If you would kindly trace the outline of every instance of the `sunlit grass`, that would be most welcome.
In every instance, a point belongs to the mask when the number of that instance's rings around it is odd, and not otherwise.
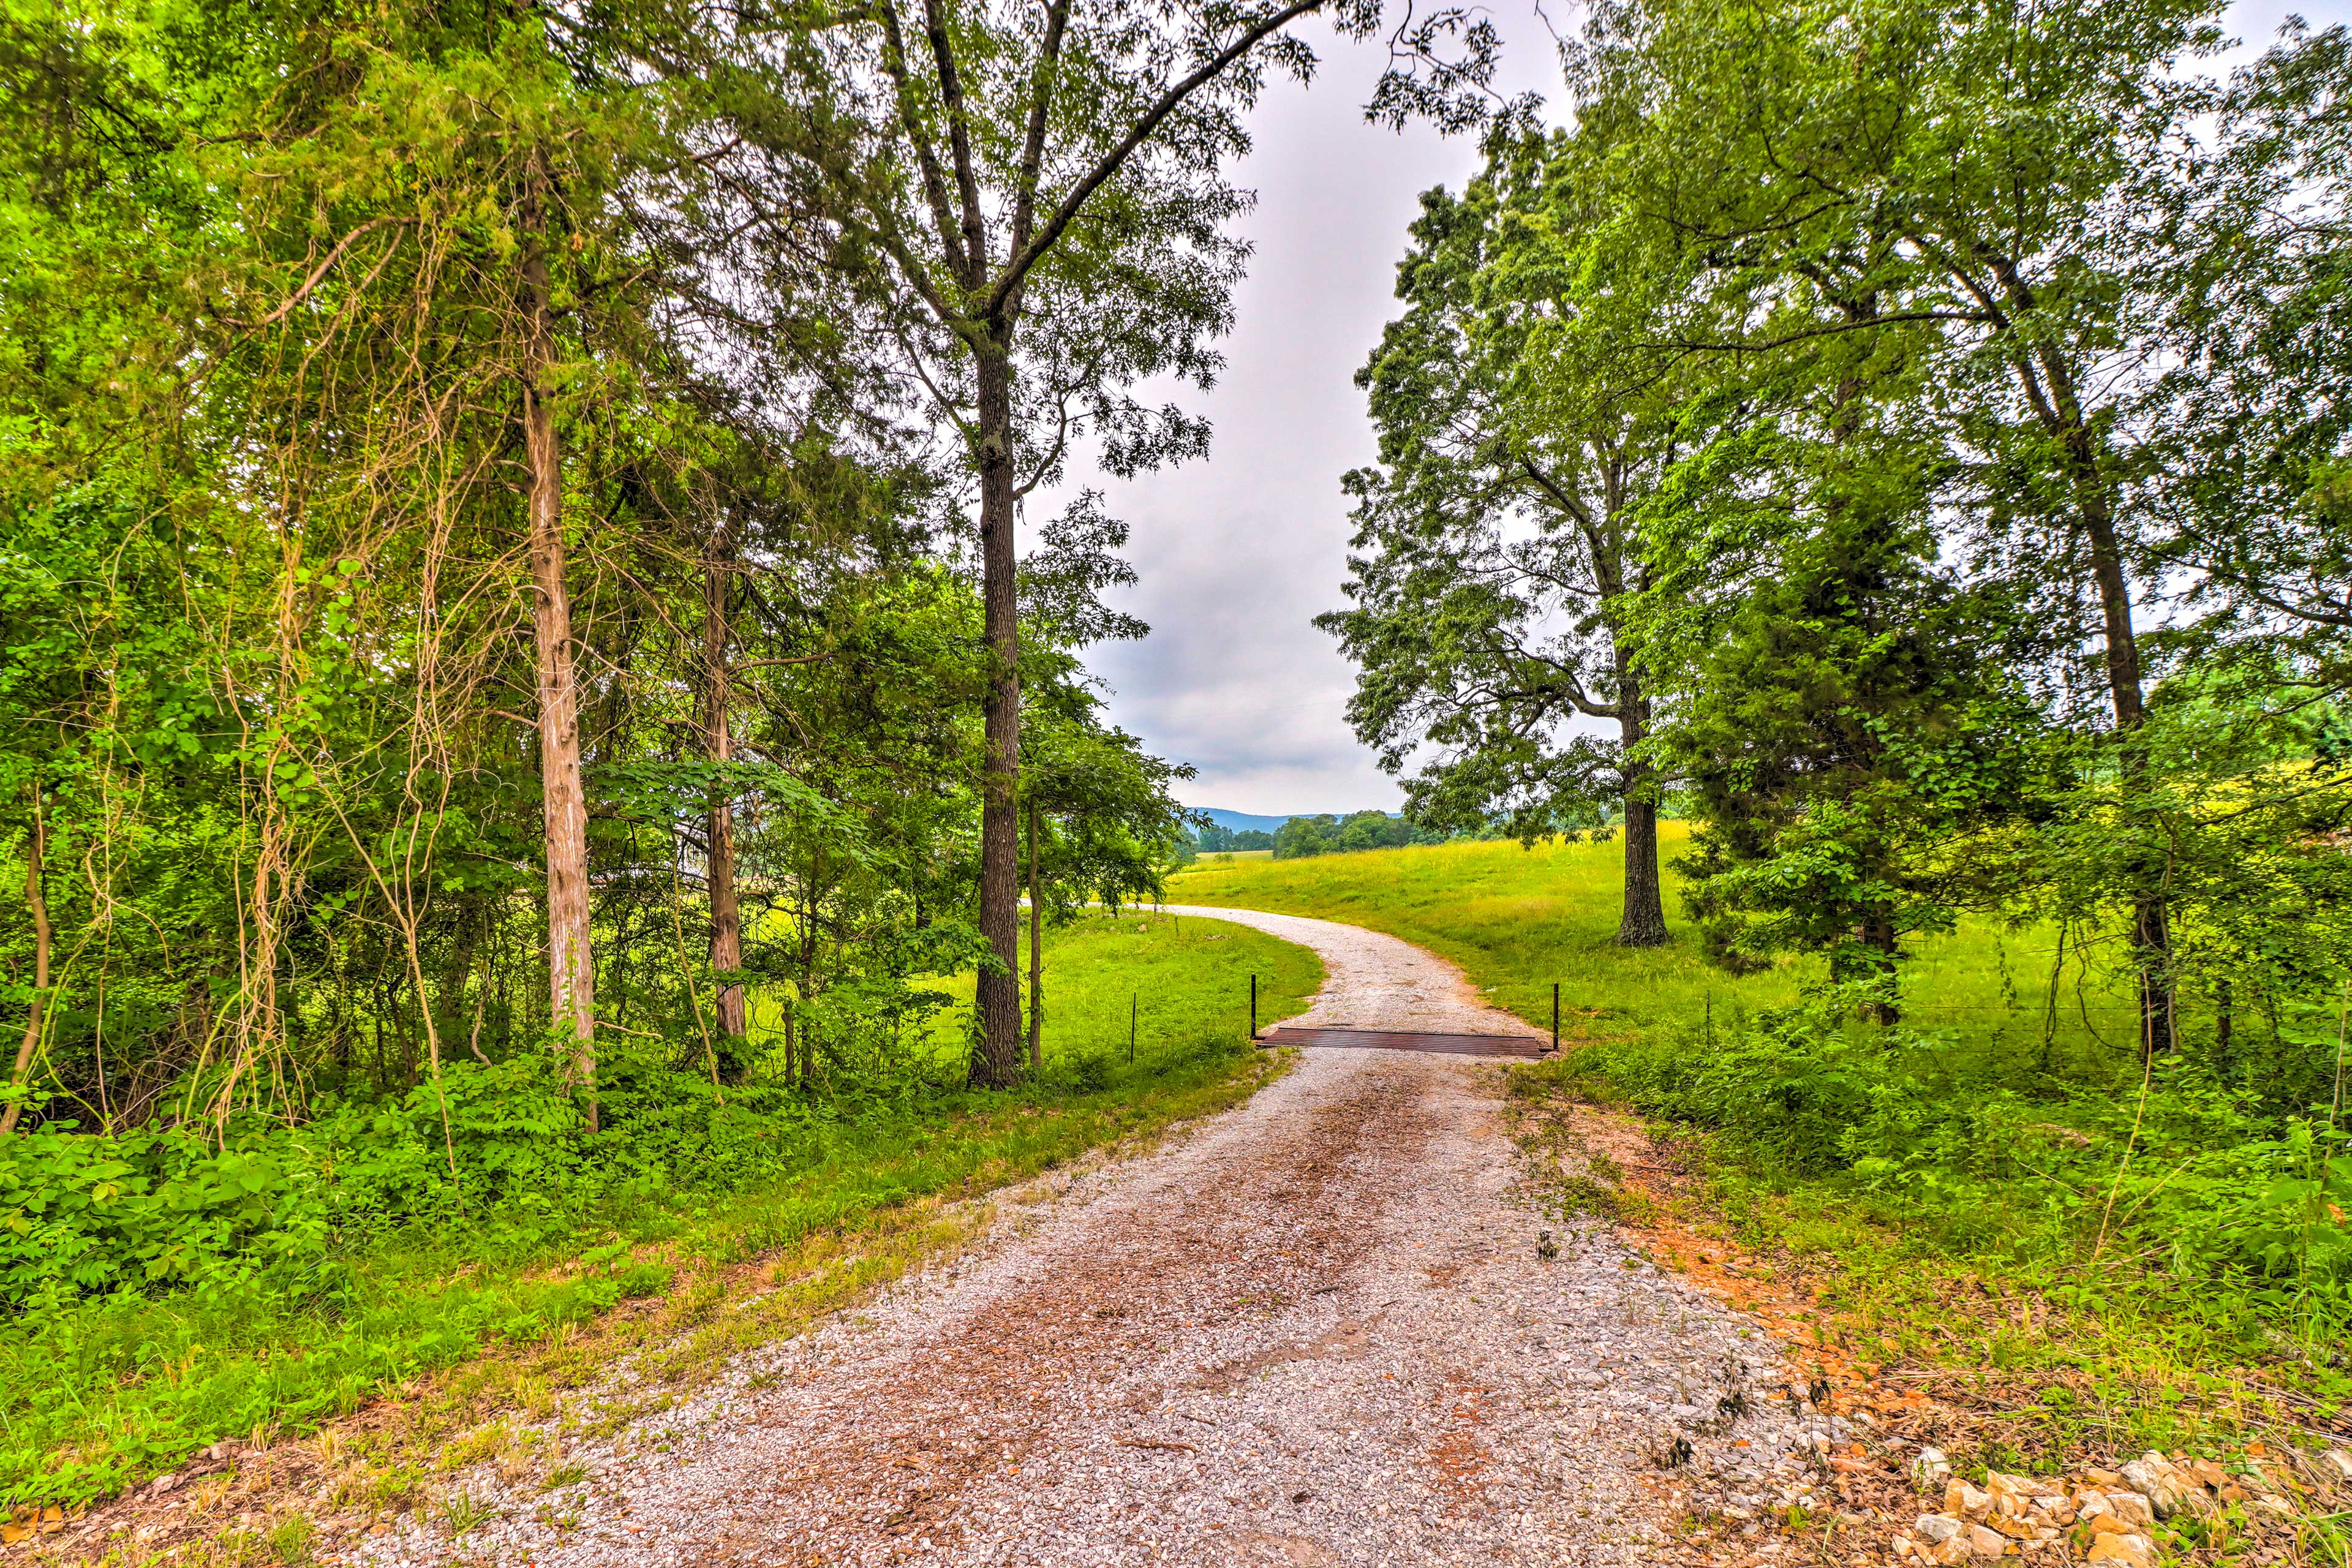
[[[1625,1037],[1656,1026],[1697,1024],[1791,1003],[1825,973],[1820,960],[1790,958],[1760,973],[1736,977],[1706,961],[1679,908],[1679,877],[1664,870],[1671,942],[1659,949],[1616,946],[1623,889],[1622,842],[1544,842],[1527,849],[1514,842],[1472,842],[1190,868],[1171,880],[1171,902],[1258,909],[1342,920],[1401,936],[1452,959],[1499,1005],[1540,1026],[1549,1026],[1553,984],[1559,984],[1564,1036],[1571,1040]],[[2011,928],[1970,917],[1954,933],[1916,938],[1903,977],[1905,1010],[1919,1026],[1966,1030],[2021,1071],[2038,1067],[2056,936],[2048,927]],[[2115,975],[2099,969],[2084,978],[2072,966],[2062,979],[2050,1050],[2053,1066],[2076,1075],[2128,1076],[2137,1071],[2131,995]],[[1687,845],[1687,824],[1662,824],[1662,857],[1670,862]]]
[[[1260,1026],[1299,1013],[1322,983],[1323,969],[1311,951],[1236,924],[1134,910],[1116,916],[1092,911],[1045,931],[1042,1054],[1049,1078],[1074,1061],[1126,1061],[1132,1038],[1140,1059],[1197,1037],[1247,1037],[1251,975],[1257,975]],[[944,1058],[960,1058],[968,1048],[973,977],[969,973],[932,983],[954,1000],[932,1020],[931,1045]],[[1026,924],[1020,932],[1022,995],[1026,1007],[1029,942]]]
[[[1914,1360],[2002,1412],[1990,1462],[2225,1439],[2232,1433],[2286,1436],[2352,1389],[2335,1360],[2335,1309],[2259,1281],[2178,1275],[2166,1267],[2160,1237],[2100,1251],[2059,1213],[2047,1180],[1990,1173],[2000,1162],[1972,1147],[1886,1191],[1853,1171],[1795,1170],[1777,1162],[1739,1127],[1670,1129],[1701,1181],[1668,1205],[1677,1221],[1775,1255],[1817,1288],[1824,1342],[1858,1361]],[[1671,942],[1647,951],[1615,946],[1622,888],[1621,843],[1458,844],[1190,869],[1171,883],[1170,901],[1320,916],[1385,931],[1452,958],[1495,1002],[1543,1026],[1559,983],[1566,1039],[1607,1047],[1517,1070],[1516,1089],[1537,1102],[1561,1091],[1622,1102],[1636,1091],[1616,1075],[1711,1059],[1759,1009],[1790,1005],[1826,977],[1820,959],[1789,958],[1763,973],[1737,977],[1706,961],[1665,873]],[[2142,1131],[2132,1110],[2142,1078],[2131,992],[2105,950],[2053,975],[2054,930],[1971,917],[1948,934],[1915,938],[1902,980],[1905,1050],[1944,1064],[1920,1088],[1963,1106],[1988,1093],[2013,1093],[2042,1107],[2042,1135],[2078,1141],[2096,1196]],[[1668,859],[1687,841],[1686,825],[1664,825]],[[2212,1025],[2192,1009],[2183,1033],[2193,1041]],[[1855,1021],[1857,1039],[1886,1037]]]

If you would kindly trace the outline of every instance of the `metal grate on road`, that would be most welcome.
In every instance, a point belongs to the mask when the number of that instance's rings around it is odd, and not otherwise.
[[[1339,1028],[1278,1026],[1265,1033],[1259,1043],[1267,1046],[1398,1050],[1536,1060],[1549,1054],[1547,1043],[1540,1039],[1511,1036],[1398,1032]]]

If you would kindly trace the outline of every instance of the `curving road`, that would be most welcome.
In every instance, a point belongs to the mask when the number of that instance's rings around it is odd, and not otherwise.
[[[467,1477],[504,1515],[452,1543],[417,1525],[369,1545],[377,1561],[533,1561],[541,1564],[1614,1564],[1653,1555],[1669,1510],[1653,1458],[1684,1432],[1706,1461],[1742,1462],[1701,1420],[1755,1346],[1723,1308],[1633,1260],[1605,1230],[1571,1225],[1560,1257],[1538,1258],[1538,1233],[1555,1228],[1523,1186],[1522,1157],[1504,1131],[1496,1067],[1471,1058],[1318,1048],[1251,1100],[1145,1156],[1085,1172],[960,1261],[904,1283],[866,1311],[745,1357],[709,1390],[604,1442],[572,1447],[589,1479],[552,1497]],[[1318,950],[1329,975],[1306,1022],[1492,1033],[1532,1032],[1482,1003],[1454,966],[1393,937],[1295,916],[1182,907],[1174,912],[1246,924]]]

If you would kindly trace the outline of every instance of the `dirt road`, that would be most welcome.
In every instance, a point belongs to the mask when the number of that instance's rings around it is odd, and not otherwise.
[[[1471,1058],[1319,1048],[1253,1100],[1148,1156],[1081,1173],[955,1265],[908,1281],[860,1315],[748,1357],[695,1401],[572,1454],[588,1478],[550,1497],[474,1483],[502,1516],[453,1541],[422,1525],[371,1543],[377,1561],[778,1564],[1577,1564],[1636,1561],[1664,1538],[1663,1458],[1746,1473],[1795,1437],[1785,1417],[1726,1415],[1717,1402],[1767,1368],[1770,1352],[1725,1310],[1632,1257],[1603,1227],[1548,1217],[1505,1131],[1496,1066]],[[1394,938],[1296,917],[1202,909],[1177,911],[1245,923],[1318,950],[1329,977],[1306,1023],[1528,1033],[1483,1004],[1450,965]]]

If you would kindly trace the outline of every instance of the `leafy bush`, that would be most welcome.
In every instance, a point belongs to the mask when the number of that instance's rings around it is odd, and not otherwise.
[[[1854,1025],[1848,994],[1834,991],[1797,1006],[1768,1011],[1724,1030],[1684,1031],[1588,1047],[1559,1070],[1652,1114],[1716,1131],[1720,1150],[1748,1173],[1780,1185],[1820,1183],[1953,1248],[1992,1248],[2063,1262],[2088,1252],[2145,1256],[2176,1275],[2231,1280],[2284,1298],[2315,1295],[2352,1304],[2352,1136],[2321,1107],[2304,1116],[2265,1114],[2254,1094],[2219,1079],[2205,1064],[2177,1055],[2153,1064],[2143,1090],[2113,1096],[2011,1072],[1943,1032]]]
[[[344,1277],[338,1258],[402,1227],[453,1219],[519,1235],[568,1224],[596,1205],[634,1190],[728,1189],[798,1166],[820,1127],[845,1113],[770,1086],[719,1089],[704,1078],[635,1064],[617,1067],[603,1096],[604,1130],[588,1136],[581,1109],[544,1060],[523,1058],[492,1066],[463,1062],[396,1098],[330,1100],[295,1126],[260,1116],[105,1134],[83,1132],[72,1120],[48,1121],[0,1143],[0,1301],[37,1310],[73,1298],[194,1286],[310,1296],[332,1289]]]
[[[243,1133],[218,1145],[195,1129],[183,1128],[104,1137],[79,1135],[70,1121],[44,1124],[0,1143],[0,1300],[13,1303],[190,1282],[316,1277],[330,1227],[316,1176],[281,1140]]]

